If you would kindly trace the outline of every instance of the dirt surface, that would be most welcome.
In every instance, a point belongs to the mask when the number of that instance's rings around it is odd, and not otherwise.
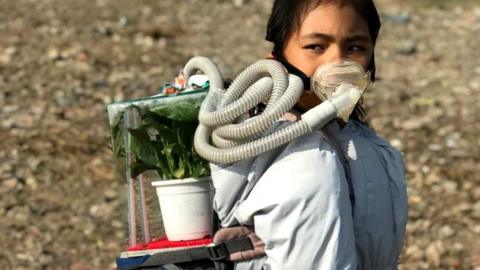
[[[125,248],[126,230],[123,183],[115,180],[108,137],[105,103],[156,94],[160,85],[171,79],[189,58],[196,55],[208,56],[216,61],[227,77],[234,77],[242,68],[267,54],[269,45],[262,40],[271,2],[258,0],[187,0],[135,1],[119,0],[71,1],[49,0],[39,1],[25,0],[11,1],[1,0],[0,25],[0,269],[61,269],[86,270],[114,268],[114,258]],[[476,1],[438,1],[442,5],[433,6],[431,1],[425,1],[420,5],[398,0],[383,0],[377,2],[382,14],[383,26],[377,50],[378,81],[365,97],[371,123],[377,132],[403,151],[407,161],[410,212],[405,250],[401,260],[401,269],[480,269],[480,177],[478,166],[480,159],[480,51],[476,48],[480,42],[480,4]]]

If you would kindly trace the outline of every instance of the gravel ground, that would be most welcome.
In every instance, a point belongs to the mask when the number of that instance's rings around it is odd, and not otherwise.
[[[26,0],[10,1],[0,0],[0,217],[0,269],[61,269],[86,270],[114,268],[113,260],[125,247],[124,185],[114,178],[104,105],[109,102],[157,94],[159,86],[171,78],[191,56],[204,55],[214,59],[227,77],[234,77],[242,68],[267,54],[269,46],[262,40],[271,2],[258,0],[212,0],[156,1],[98,0],[94,1]],[[480,41],[480,5],[478,1],[421,1],[379,0],[378,5],[382,14],[383,26],[377,50],[378,81],[365,97],[371,123],[375,130],[404,152],[407,162],[410,209],[406,245],[401,261],[401,269],[480,269],[480,178],[477,167],[480,160],[480,113],[480,51],[475,48]]]

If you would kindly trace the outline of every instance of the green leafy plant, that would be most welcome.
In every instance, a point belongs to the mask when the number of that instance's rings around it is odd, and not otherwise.
[[[131,159],[129,161],[131,177],[135,177],[147,170],[156,170],[162,179],[177,179],[209,175],[208,163],[197,155],[193,146],[193,138],[198,122],[198,113],[202,100],[194,100],[166,103],[150,108],[141,108],[133,105],[126,109],[115,122],[112,128],[114,158],[121,169],[125,167],[125,156],[129,149]],[[126,111],[133,109],[137,112],[136,123],[125,128]]]

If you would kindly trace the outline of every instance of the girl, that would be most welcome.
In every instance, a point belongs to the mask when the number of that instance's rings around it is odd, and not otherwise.
[[[348,122],[334,121],[321,131],[311,133],[297,139],[281,149],[229,167],[212,166],[212,176],[216,186],[215,208],[225,228],[219,231],[214,238],[216,242],[248,235],[253,241],[256,247],[255,251],[233,254],[237,269],[360,269],[373,270],[396,269],[399,255],[402,249],[403,239],[407,218],[407,202],[403,160],[401,154],[367,127],[362,105],[357,105]],[[380,26],[379,16],[372,0],[275,0],[268,24],[266,39],[274,44],[272,57],[283,63],[289,72],[299,76],[304,80],[305,90],[291,114],[284,118],[295,121],[299,114],[319,104],[320,100],[309,88],[309,80],[318,66],[345,59],[357,62],[370,73],[371,81],[375,79],[374,47]],[[248,167],[251,172],[245,178],[245,184],[234,187],[223,182],[222,178],[235,177],[235,166]]]

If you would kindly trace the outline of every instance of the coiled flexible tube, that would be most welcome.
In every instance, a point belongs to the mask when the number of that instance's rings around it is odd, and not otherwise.
[[[357,102],[360,97],[361,92],[350,84],[344,84],[340,86],[345,88],[342,95],[323,102],[302,115],[302,119],[270,134],[264,135],[268,129],[296,104],[303,90],[303,84],[300,78],[287,72],[285,68],[278,62],[273,60],[261,60],[248,67],[235,79],[226,92],[223,88],[223,78],[217,66],[210,60],[204,57],[195,57],[186,64],[184,71],[187,78],[199,69],[210,79],[210,89],[200,109],[199,116],[199,125],[195,133],[194,144],[195,149],[200,156],[211,162],[226,164],[253,157],[289,142],[313,130],[317,130],[335,118],[346,108]],[[262,114],[242,121],[242,117],[250,109],[260,102],[266,102],[266,107]]]

